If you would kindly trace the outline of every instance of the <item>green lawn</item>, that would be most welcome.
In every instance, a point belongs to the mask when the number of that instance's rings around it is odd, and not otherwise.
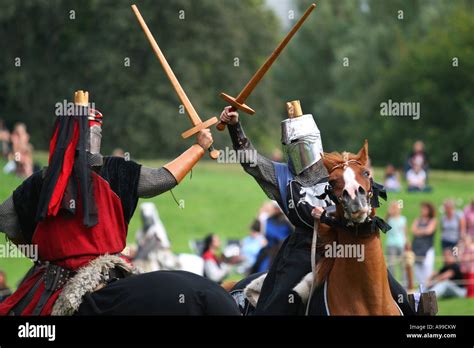
[[[160,215],[167,229],[173,248],[177,252],[189,252],[188,240],[200,238],[211,232],[219,234],[223,239],[244,237],[252,220],[256,215],[259,207],[266,199],[256,182],[237,165],[220,164],[202,161],[193,172],[192,178],[188,177],[173,191],[177,200],[184,200],[184,209],[178,206],[169,192],[150,200],[158,207]],[[389,195],[390,200],[403,200],[404,206],[403,212],[410,224],[418,213],[420,201],[428,200],[440,207],[444,199],[450,197],[458,199],[460,206],[464,206],[474,195],[474,173],[431,171],[430,182],[434,189],[434,193],[408,194],[404,192]],[[6,270],[10,284],[15,284],[25,272],[31,264],[27,259],[0,259],[0,269]],[[457,300],[439,301],[440,314],[474,314],[474,300]],[[22,180],[0,173],[0,201],[5,200]],[[129,227],[128,243],[133,242],[135,231],[140,227],[139,214],[135,214]],[[157,166],[165,162],[159,161],[147,161],[143,163],[149,166]],[[441,255],[440,248],[439,233],[436,237],[437,256]],[[379,211],[379,215],[383,217],[386,211],[386,203]],[[375,170],[376,179],[381,180],[381,170]],[[45,162],[45,156],[40,154],[40,158]],[[0,161],[0,169],[5,163]],[[0,243],[5,242],[2,235]],[[437,259],[437,266],[442,262]]]

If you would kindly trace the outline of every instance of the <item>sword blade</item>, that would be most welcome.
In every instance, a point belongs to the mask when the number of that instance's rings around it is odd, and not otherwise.
[[[138,21],[142,28],[151,46],[162,66],[165,72],[175,91],[182,103],[193,125],[195,126],[203,122],[201,120],[174,73],[157,43],[153,35],[149,29],[146,23],[138,9],[136,5],[132,5],[131,7],[136,16]]]
[[[253,76],[251,79],[239,94],[235,100],[239,103],[244,103],[245,101],[272,65],[293,37],[316,6],[317,5],[313,3],[305,12],[303,15],[294,26],[287,35],[280,43],[270,56],[269,56],[265,62]]]

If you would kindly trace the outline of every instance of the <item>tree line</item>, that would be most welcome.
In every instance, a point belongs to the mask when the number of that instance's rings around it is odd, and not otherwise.
[[[419,138],[425,142],[432,167],[470,170],[474,169],[474,158],[469,152],[471,139],[474,132],[474,101],[472,89],[474,76],[474,9],[471,1],[342,0],[321,2],[247,102],[257,111],[255,116],[240,116],[248,134],[259,150],[269,153],[280,144],[280,122],[285,116],[285,101],[301,99],[304,112],[313,114],[322,133],[325,150],[357,150],[364,138],[368,138],[373,162],[378,166],[390,162],[400,166],[405,159],[413,142]],[[116,147],[121,147],[135,158],[173,157],[193,140],[181,140],[180,133],[192,127],[133,14],[128,1],[88,0],[76,2],[37,0],[25,1],[3,0],[0,13],[0,116],[10,126],[19,121],[27,123],[35,148],[46,149],[54,120],[54,107],[56,103],[71,99],[75,89],[89,89],[92,100],[104,115],[104,151],[109,152]],[[219,114],[226,103],[217,96],[222,91],[236,95],[288,30],[263,0],[161,0],[136,2],[174,71],[203,120]],[[419,103],[420,118],[381,116],[381,104],[390,101]],[[310,1],[293,1],[295,14],[288,23],[293,25]],[[217,148],[230,145],[227,134],[214,131]]]

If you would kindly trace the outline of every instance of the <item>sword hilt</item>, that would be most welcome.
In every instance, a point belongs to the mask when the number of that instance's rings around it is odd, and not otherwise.
[[[202,130],[210,127],[217,123],[218,121],[217,117],[213,117],[208,120],[203,122],[198,123],[192,128],[182,133],[182,137],[185,139],[190,137]],[[216,160],[218,157],[220,152],[217,150],[211,145],[208,150],[209,151],[209,155],[211,159]]]
[[[216,127],[218,131],[224,131],[226,127],[227,123],[222,121],[221,119],[218,124],[217,122],[217,124]],[[232,112],[237,110],[233,105],[230,110],[231,112],[232,110]]]
[[[232,106],[232,111],[240,110],[250,115],[256,114],[255,113],[255,111],[250,107],[244,103],[239,101],[238,98],[235,98],[225,93],[221,93],[220,96],[223,99],[227,102]],[[221,121],[217,124],[216,128],[220,131],[222,131],[226,128],[226,123]]]

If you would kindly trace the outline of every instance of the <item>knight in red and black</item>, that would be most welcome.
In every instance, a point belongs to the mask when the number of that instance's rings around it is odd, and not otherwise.
[[[127,229],[140,197],[149,198],[169,190],[179,183],[205,153],[212,143],[212,137],[208,129],[197,134],[197,142],[175,160],[160,168],[148,168],[133,161],[118,157],[105,157],[100,154],[103,115],[98,111],[90,109],[85,104],[77,105],[73,115],[64,115],[57,118],[51,140],[48,166],[25,180],[0,207],[0,228],[14,244],[29,244],[38,246],[39,259],[33,270],[10,297],[0,304],[0,315],[135,314],[166,314],[169,304],[144,300],[149,292],[150,296],[157,297],[149,288],[157,288],[153,283],[159,278],[170,277],[176,280],[160,281],[161,287],[176,283],[183,289],[182,274],[142,275],[131,277],[136,271],[127,257],[121,254],[126,245]],[[182,314],[199,313],[199,309],[189,308]],[[231,313],[234,307],[230,298],[228,306]],[[167,301],[166,296],[162,296],[162,301]],[[197,284],[202,281],[193,279]]]

